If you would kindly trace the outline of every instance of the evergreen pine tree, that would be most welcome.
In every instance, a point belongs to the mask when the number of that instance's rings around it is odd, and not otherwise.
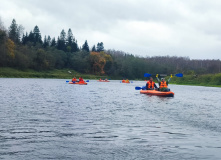
[[[74,38],[73,39],[73,34],[71,29],[68,30],[67,39],[67,46],[71,46],[73,42]]]
[[[14,41],[15,43],[19,43],[20,42],[19,38],[20,40],[18,29],[18,24],[17,26],[16,21],[17,20],[13,19],[11,24],[9,28],[9,33],[8,34],[10,39]]]
[[[23,33],[22,42],[23,46],[24,45],[28,42],[29,38],[28,39],[28,35],[27,31],[25,36]]]
[[[47,40],[48,46],[51,46],[51,37],[49,36],[48,35]]]
[[[57,49],[61,50],[66,51],[67,47],[66,49],[66,34],[64,30],[65,29],[63,29],[60,34],[60,37],[58,37],[57,44]]]
[[[43,47],[45,48],[49,46],[46,36],[45,35],[43,43]]]
[[[97,52],[105,51],[104,50],[103,42],[101,42],[97,44]]]
[[[78,52],[80,50],[77,43],[77,39],[76,41],[73,41],[72,46],[72,52]]]
[[[42,44],[42,39],[40,31],[37,25],[34,27],[33,33],[34,35],[34,44],[38,43]]]
[[[82,47],[82,50],[84,50],[88,52],[89,52],[89,47],[87,41],[88,40],[86,40]]]
[[[49,46],[54,47],[56,46],[56,41],[54,37],[51,42],[51,45]]]
[[[96,49],[95,44],[92,48],[92,52],[96,52]]]
[[[28,37],[28,41],[32,42],[36,42],[35,41],[34,35],[32,31],[31,30]]]

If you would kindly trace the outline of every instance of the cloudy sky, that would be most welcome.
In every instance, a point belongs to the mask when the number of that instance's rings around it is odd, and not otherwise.
[[[114,49],[140,56],[177,56],[188,57],[192,59],[221,59],[221,1],[219,0],[131,0],[42,0],[0,0],[0,18],[6,28],[8,28],[14,18],[18,24],[22,25],[25,29],[24,31],[29,33],[37,24],[43,37],[46,35],[57,38],[63,28],[66,33],[70,27],[80,47],[87,40],[90,47],[102,41],[105,49]]]

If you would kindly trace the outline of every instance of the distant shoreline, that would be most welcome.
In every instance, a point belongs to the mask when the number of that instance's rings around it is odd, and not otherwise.
[[[103,75],[82,74],[77,72],[73,70],[65,69],[57,70],[43,71],[37,72],[39,71],[29,70],[23,70],[25,71],[15,69],[6,67],[8,68],[1,67],[0,70],[0,78],[41,78],[60,79],[71,79],[74,77],[78,78],[81,76],[85,79],[104,79],[121,80],[121,78],[119,77],[110,77]],[[221,87],[221,73],[217,74],[200,75],[197,77],[192,76],[194,75],[185,75],[182,78],[174,76],[171,80],[169,84],[184,85],[198,86],[217,87]],[[142,79],[135,79],[137,80],[132,80],[134,81],[139,80],[137,81],[142,81]],[[157,83],[157,82],[154,78],[155,83]],[[145,84],[147,82],[143,80]]]

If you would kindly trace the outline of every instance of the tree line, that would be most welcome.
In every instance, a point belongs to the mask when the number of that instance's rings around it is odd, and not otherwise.
[[[90,48],[86,39],[85,42],[82,46],[79,46],[77,40],[74,36],[71,29],[68,29],[67,33],[63,29],[57,38],[51,38],[49,35],[42,38],[39,27],[36,25],[33,30],[28,33],[23,33],[25,27],[17,24],[15,19],[13,19],[11,24],[7,30],[0,19],[0,67],[10,67],[22,70],[29,69],[40,71],[56,69],[72,69],[82,73],[87,73],[101,75],[105,75],[118,78],[139,79],[143,78],[144,73],[159,74],[171,74],[180,73],[198,75],[196,74],[221,73],[221,64],[220,60],[191,60],[187,57],[167,56],[157,56],[149,57],[148,55],[145,57],[136,56],[122,51],[110,50],[105,50],[103,42],[99,42],[91,47]]]

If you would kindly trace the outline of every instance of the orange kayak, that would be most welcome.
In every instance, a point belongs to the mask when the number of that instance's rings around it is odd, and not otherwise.
[[[174,97],[174,92],[171,91],[165,92],[154,90],[141,90],[140,93],[143,94],[153,95],[167,97]]]
[[[109,82],[111,81],[105,80],[96,80],[99,82]]]
[[[83,85],[87,85],[87,83],[85,82],[69,82],[69,84],[76,84]]]
[[[122,81],[122,83],[129,83],[131,82]]]

